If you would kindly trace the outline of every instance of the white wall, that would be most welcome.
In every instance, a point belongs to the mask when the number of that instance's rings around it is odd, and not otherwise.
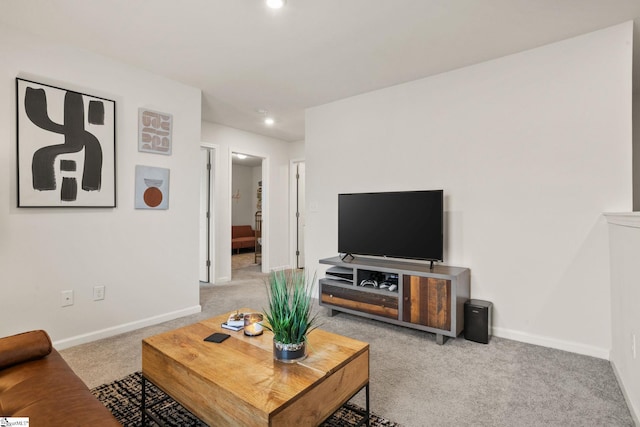
[[[633,211],[640,211],[640,89],[639,87],[633,97],[632,117],[633,125],[633,179]]]
[[[257,204],[258,199],[257,196],[258,183],[262,180],[262,166],[253,167],[233,164],[232,169],[232,225],[251,225],[255,230],[255,214],[258,209]],[[236,197],[239,193],[240,197]]]
[[[270,269],[287,267],[289,263],[289,186],[288,182],[289,160],[289,148],[288,143],[277,139],[259,135],[208,122],[202,122],[202,132],[201,141],[206,144],[216,145],[218,153],[215,167],[215,196],[216,240],[215,244],[216,282],[223,282],[231,279],[231,218],[230,195],[231,163],[230,156],[233,151],[264,158],[262,171],[263,179],[263,246],[262,265],[263,271],[267,273]]]
[[[300,140],[302,141],[297,141],[289,143],[289,153],[291,159],[294,160],[303,160],[305,157],[305,144],[304,140]]]
[[[232,168],[232,225],[250,225],[253,227],[254,221],[255,205],[253,201],[253,168],[235,164]]]
[[[638,265],[638,255],[640,251],[640,212],[625,214],[608,214],[611,258],[612,318],[612,337],[611,362],[636,423],[640,425],[640,309],[640,269]]]
[[[255,214],[257,211],[262,209],[261,202],[259,207],[258,204],[258,188],[260,188],[259,184],[262,180],[262,166],[257,166],[252,168],[251,175],[252,175],[251,188],[251,204],[250,208],[251,214],[251,223],[255,228]]]
[[[90,53],[56,44],[0,26],[0,149],[0,298],[2,305],[0,336],[36,328],[46,329],[59,348],[200,311],[197,269],[198,251],[199,151],[201,104],[199,90],[130,67]],[[19,76],[116,100],[117,208],[91,209],[66,208],[18,209],[16,205],[16,141],[15,80]],[[170,157],[137,152],[137,120],[139,107],[146,107],[173,114],[173,153]],[[170,209],[165,211],[135,210],[133,187],[135,164],[170,168]],[[75,305],[63,308],[60,304],[61,290],[74,290]],[[92,290],[94,285],[106,285],[106,295],[103,301],[92,301]]]
[[[321,270],[317,259],[337,255],[337,193],[345,192],[435,189],[445,190],[445,263],[471,268],[471,297],[494,302],[494,331],[496,335],[606,358],[611,344],[611,324],[607,228],[601,212],[631,210],[631,82],[632,22],[444,74],[338,101],[306,110],[307,217],[306,246],[308,270]]]

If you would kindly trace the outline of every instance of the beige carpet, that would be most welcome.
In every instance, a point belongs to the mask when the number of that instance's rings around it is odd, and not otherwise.
[[[259,264],[255,262],[255,252],[245,252],[247,253],[233,254],[232,257],[232,270],[236,270],[250,268],[256,268]]]
[[[405,426],[634,426],[633,421],[608,361],[494,337],[487,346],[459,338],[447,341],[443,346],[435,344],[435,335],[345,314],[328,317],[325,308],[319,308],[323,329],[368,342],[370,347],[371,410]],[[146,337],[244,306],[261,310],[265,305],[264,274],[241,271],[230,284],[201,286],[202,313],[110,338],[64,350],[62,355],[90,388],[122,378],[141,369],[141,340]],[[352,402],[364,406],[364,398],[361,393]]]

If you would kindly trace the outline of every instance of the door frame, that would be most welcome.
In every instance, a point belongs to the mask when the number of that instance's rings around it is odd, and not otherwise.
[[[297,235],[297,229],[298,223],[296,215],[296,208],[305,210],[305,206],[297,206],[298,195],[297,192],[297,180],[296,176],[297,172],[297,165],[301,163],[305,163],[305,172],[306,170],[306,166],[305,159],[292,159],[290,162],[290,182],[289,186],[290,190],[289,201],[290,199],[290,212],[289,216],[290,232],[290,265],[294,268],[298,267],[297,264],[297,256],[296,252],[298,236]],[[302,248],[303,252],[304,248]]]
[[[233,153],[242,153],[254,157],[262,158],[262,237],[261,272],[266,273],[270,271],[269,267],[270,241],[270,221],[269,210],[270,200],[269,157],[266,153],[257,152],[251,149],[245,149],[234,146],[230,146],[228,150],[228,177],[227,182],[228,194],[232,195],[232,181],[233,161],[232,157]],[[229,232],[229,243],[231,239],[231,229],[232,207],[231,201],[229,199],[228,204]],[[229,269],[231,280],[233,280],[233,274],[231,266],[231,256],[229,256]],[[228,252],[231,253],[231,246],[229,245]]]
[[[215,284],[217,267],[216,262],[217,255],[216,248],[216,228],[218,220],[216,213],[216,209],[218,202],[216,189],[217,177],[217,173],[219,170],[219,146],[216,144],[201,142],[200,149],[206,149],[209,153],[211,167],[208,174],[209,178],[209,183],[208,187],[209,217],[207,220],[209,233],[206,237],[208,239],[207,246],[208,246],[209,264],[207,268],[208,283]]]

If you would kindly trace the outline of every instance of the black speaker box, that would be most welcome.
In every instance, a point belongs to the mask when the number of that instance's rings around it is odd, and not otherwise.
[[[492,333],[491,329],[492,319],[492,303],[487,301],[477,300],[471,299],[464,303],[464,335],[465,339],[479,343],[488,344]]]

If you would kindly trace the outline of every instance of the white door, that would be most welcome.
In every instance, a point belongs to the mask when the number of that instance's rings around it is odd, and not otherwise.
[[[199,238],[199,281],[207,283],[212,282],[214,265],[211,260],[214,259],[213,229],[212,207],[213,203],[212,155],[212,149],[202,147],[200,155],[201,181],[200,179],[200,218],[199,222],[200,226]]]
[[[297,234],[296,245],[296,268],[304,268],[305,263],[304,242],[305,220],[305,163],[300,161],[297,165],[296,183],[297,181],[296,201],[296,216],[297,220],[296,229]]]

